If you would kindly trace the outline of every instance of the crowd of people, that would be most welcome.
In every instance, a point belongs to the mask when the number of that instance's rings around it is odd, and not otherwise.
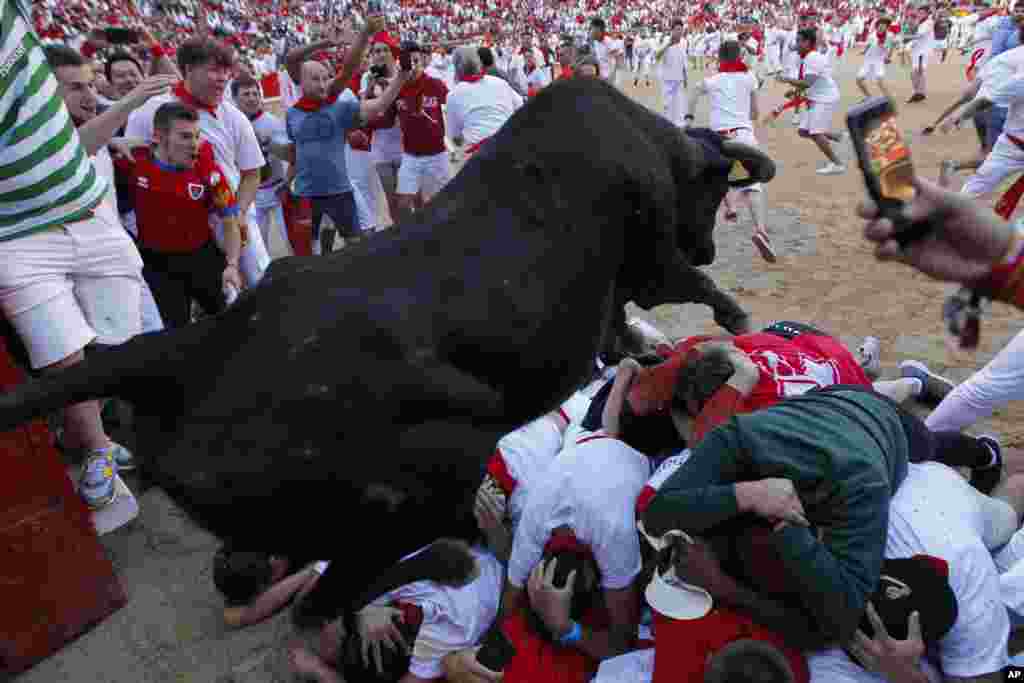
[[[917,179],[908,221],[932,221],[932,233],[904,247],[872,204],[861,209],[881,259],[904,261],[937,278],[961,282],[973,295],[1024,305],[1024,236],[1009,220],[1024,189],[1019,180],[991,209],[977,201],[1024,168],[1024,2],[1013,8],[832,2],[826,7],[740,0],[727,8],[663,2],[407,1],[392,3],[83,0],[76,2],[5,0],[3,98],[9,135],[0,145],[6,197],[0,231],[0,307],[34,372],[61,372],[100,347],[218,313],[265,275],[274,243],[297,255],[322,255],[365,239],[419,211],[522,105],[562,79],[593,78],[660,91],[664,116],[683,131],[695,126],[698,101],[708,99],[708,127],[718,136],[758,147],[757,130],[791,110],[796,131],[825,157],[818,175],[847,173],[835,125],[841,90],[832,72],[841,60],[861,59],[856,86],[888,95],[888,66],[898,59],[908,66],[913,92],[905,107],[928,99],[928,65],[958,49],[968,57],[963,93],[925,133],[974,121],[980,142],[977,158],[944,163],[939,185]],[[641,321],[630,321],[633,349],[558,408],[502,438],[476,496],[477,543],[442,538],[399,564],[402,580],[370,597],[362,610],[326,621],[303,619],[303,604],[327,563],[225,546],[214,560],[214,581],[226,599],[225,623],[244,628],[294,603],[298,622],[321,630],[320,647],[290,650],[296,672],[322,680],[567,682],[1001,681],[1010,631],[1024,620],[1024,477],[1005,475],[1000,439],[962,432],[1008,401],[1022,397],[1021,335],[971,379],[958,386],[909,358],[896,379],[881,379],[877,339],[851,350],[811,324],[784,320],[747,335],[671,340]],[[116,500],[118,472],[135,468],[133,453],[109,438],[96,400],[65,409],[61,439],[65,452],[84,463],[78,492],[97,511]],[[753,243],[763,260],[777,260],[759,184],[732,191],[720,209],[723,222],[749,211]],[[774,79],[790,89],[783,101],[769,103],[763,86]],[[905,409],[911,400],[935,406],[924,421]],[[974,171],[958,194],[948,189],[962,170]],[[270,111],[270,88],[284,115]]]

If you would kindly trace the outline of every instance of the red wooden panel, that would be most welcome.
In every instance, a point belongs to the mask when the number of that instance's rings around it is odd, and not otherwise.
[[[0,673],[17,673],[48,656],[126,603],[126,596],[95,533],[87,507],[75,493],[59,454],[54,450],[45,422],[37,422],[0,435],[0,521],[0,655]],[[0,341],[0,388],[8,388],[24,380]]]

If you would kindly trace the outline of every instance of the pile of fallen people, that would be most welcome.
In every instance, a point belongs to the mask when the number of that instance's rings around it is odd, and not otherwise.
[[[1002,681],[1011,622],[1024,613],[1014,574],[1024,571],[1024,538],[1018,532],[1024,512],[1024,475],[1005,476],[999,439],[931,429],[902,404],[950,400],[954,385],[915,360],[901,363],[899,379],[879,380],[879,343],[870,337],[855,352],[811,325],[780,321],[757,333],[725,338],[695,337],[672,343],[647,323],[630,321],[636,348],[619,365],[598,370],[594,380],[554,411],[501,438],[476,497],[477,543],[443,538],[401,561],[366,593],[360,610],[333,618],[311,616],[305,599],[327,567],[325,561],[222,548],[215,558],[214,581],[226,599],[225,620],[234,627],[255,623],[292,604],[295,624],[320,629],[316,647],[293,646],[289,656],[297,672],[322,681],[394,681],[614,683],[873,681]]]

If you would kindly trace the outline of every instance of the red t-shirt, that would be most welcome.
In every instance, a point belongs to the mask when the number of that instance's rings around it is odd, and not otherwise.
[[[630,396],[654,401],[661,411],[666,411],[670,405],[678,370],[685,362],[689,351],[700,343],[718,340],[730,340],[741,350],[747,353],[760,370],[760,378],[751,395],[742,401],[741,412],[748,412],[773,405],[783,398],[798,395],[813,388],[839,384],[872,385],[855,358],[839,341],[827,336],[804,333],[791,340],[770,333],[755,333],[733,337],[695,336],[682,341],[673,348],[665,362],[642,372],[631,389]]]
[[[431,156],[445,152],[445,129],[442,105],[446,103],[448,90],[444,82],[424,73],[418,78],[406,84],[402,89],[396,101],[397,113],[403,136],[403,151],[414,156]]]
[[[214,160],[212,146],[204,142],[200,149],[199,158],[193,168],[180,170],[172,168],[158,161],[149,149],[136,149],[133,154],[134,162],[119,158],[115,163],[118,169],[131,177],[135,188],[135,208],[140,242],[144,248],[160,252],[192,252],[206,244],[212,237],[208,215],[215,213],[222,217],[237,216],[239,212],[234,194],[224,174]]]
[[[676,683],[690,681],[703,681],[708,655],[737,640],[748,639],[767,642],[779,648],[784,654],[794,674],[796,683],[809,683],[810,677],[806,660],[802,653],[788,648],[777,634],[757,624],[748,617],[724,607],[717,607],[702,618],[690,620],[670,619],[654,611],[655,660],[652,683]]]

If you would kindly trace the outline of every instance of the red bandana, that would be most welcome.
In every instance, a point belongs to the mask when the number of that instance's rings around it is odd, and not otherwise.
[[[884,30],[876,34],[877,39],[880,46],[884,46],[888,34],[888,30]]]
[[[180,81],[175,86],[172,93],[183,103],[199,111],[205,111],[216,118],[216,111],[217,107],[208,105],[199,101],[186,89],[184,81]]]
[[[724,60],[720,62],[719,71],[721,73],[731,73],[748,72],[748,67],[742,61],[738,60],[732,61]]]
[[[322,100],[315,100],[304,95],[299,100],[295,102],[294,107],[302,111],[311,112],[315,112],[319,110],[323,107],[334,103],[337,99],[337,97],[329,98]]]
[[[481,73],[482,74],[463,75],[461,79],[462,82],[473,83],[478,82],[482,80],[485,74]]]

